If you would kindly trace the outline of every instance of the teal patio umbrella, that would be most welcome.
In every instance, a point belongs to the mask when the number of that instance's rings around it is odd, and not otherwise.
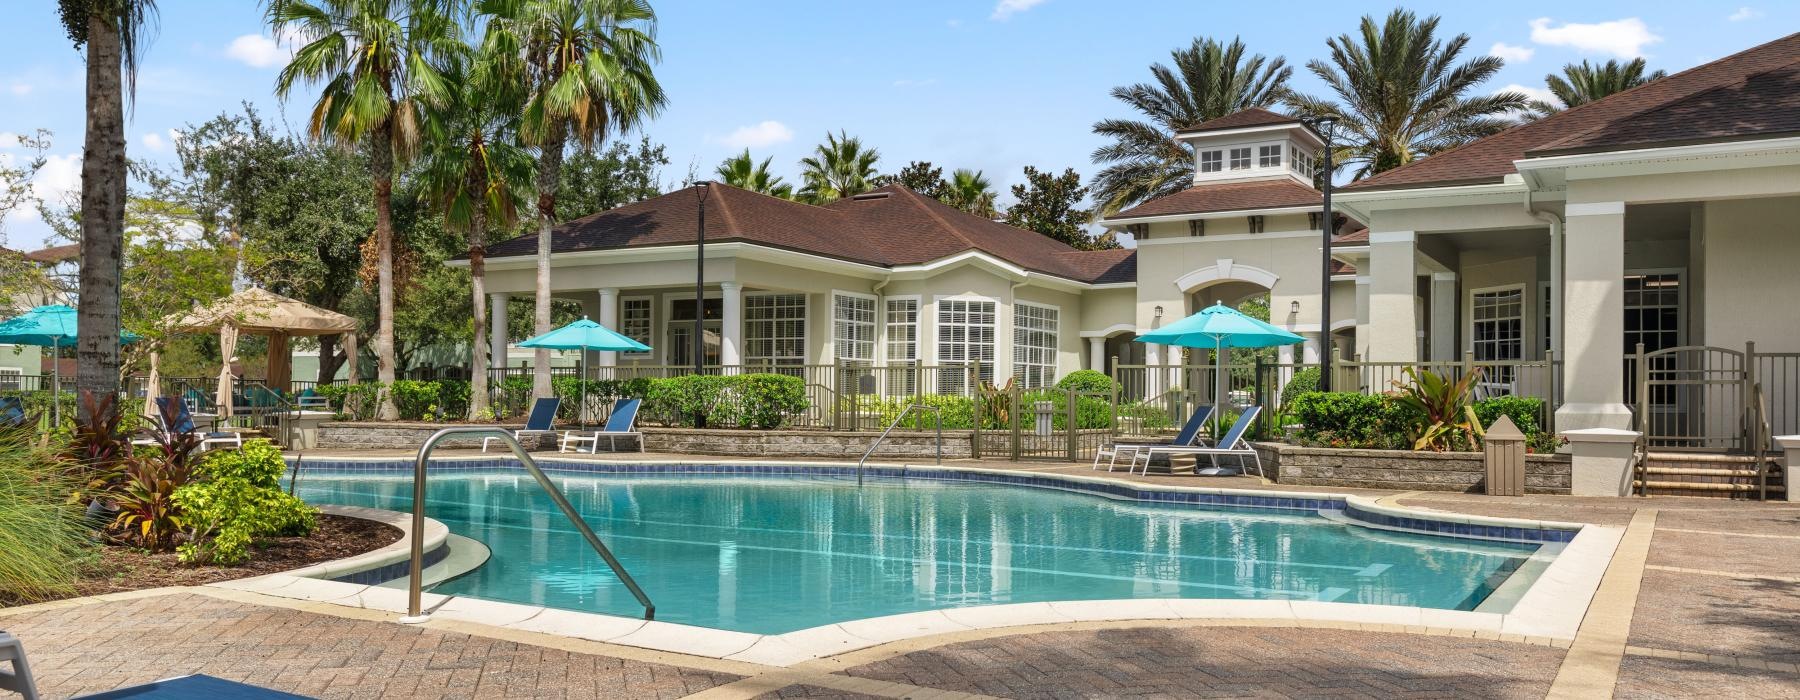
[[[53,421],[60,423],[60,348],[75,344],[78,339],[77,311],[73,307],[58,304],[38,306],[23,314],[0,322],[0,344],[30,345],[53,348],[53,382],[52,389]],[[121,330],[121,343],[131,343],[139,339],[136,334]]]
[[[521,342],[521,347],[582,351],[581,394],[579,398],[582,425],[585,425],[587,404],[585,392],[585,384],[587,377],[587,351],[650,351],[650,347],[622,335],[584,317],[573,323]]]
[[[1259,348],[1280,346],[1304,342],[1301,336],[1248,316],[1234,309],[1217,303],[1193,315],[1137,337],[1138,342],[1174,345],[1186,347],[1211,349],[1215,351],[1215,376],[1223,394],[1228,385],[1223,374],[1224,350],[1231,348]]]

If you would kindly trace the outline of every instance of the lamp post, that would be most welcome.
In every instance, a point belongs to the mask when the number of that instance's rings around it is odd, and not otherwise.
[[[1304,120],[1305,124],[1314,130],[1324,141],[1323,167],[1321,232],[1322,240],[1320,314],[1320,354],[1321,370],[1318,387],[1320,391],[1331,391],[1331,369],[1334,350],[1331,327],[1332,242],[1334,231],[1334,225],[1331,200],[1333,188],[1333,127],[1338,121],[1337,117],[1328,115]]]
[[[695,186],[698,202],[696,267],[693,334],[690,348],[696,377],[704,374],[704,288],[705,204],[708,193],[709,181],[698,181]],[[695,416],[695,428],[705,428],[705,409],[700,409]]]

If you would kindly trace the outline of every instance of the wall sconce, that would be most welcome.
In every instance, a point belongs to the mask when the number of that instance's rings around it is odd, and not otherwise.
[[[1300,310],[1300,303],[1297,299],[1290,302],[1290,314],[1298,314]]]
[[[1161,318],[1164,314],[1164,309],[1162,305],[1156,305],[1153,310],[1153,314],[1154,318]]]

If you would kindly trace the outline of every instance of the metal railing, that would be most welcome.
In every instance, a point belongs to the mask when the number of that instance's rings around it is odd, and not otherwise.
[[[1773,440],[1773,428],[1770,420],[1766,398],[1761,383],[1753,383],[1751,390],[1751,412],[1749,429],[1752,444],[1750,451],[1757,474],[1759,500],[1768,501],[1769,452],[1770,444]],[[1791,489],[1795,487],[1791,484],[1785,484],[1786,488]]]
[[[548,478],[511,434],[497,427],[464,427],[442,429],[431,435],[420,448],[416,456],[413,492],[412,530],[410,540],[410,567],[408,591],[408,615],[399,620],[404,623],[420,623],[429,619],[422,609],[424,543],[423,536],[425,515],[427,466],[429,455],[440,441],[453,435],[482,435],[495,437],[505,442],[526,470],[644,608],[644,620],[654,620],[655,605],[611,552],[580,516],[559,489]]]
[[[864,479],[864,470],[866,463],[871,456],[894,429],[905,419],[906,415],[916,409],[933,411],[936,417],[936,462],[941,466],[943,453],[942,412],[939,407],[911,403],[882,432],[859,460],[857,466],[857,481],[859,487],[863,485]]]

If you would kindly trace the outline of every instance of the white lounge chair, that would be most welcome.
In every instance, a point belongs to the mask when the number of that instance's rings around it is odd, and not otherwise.
[[[1114,471],[1118,456],[1128,456],[1128,473],[1135,463],[1137,455],[1142,451],[1161,443],[1120,443],[1116,442],[1101,446],[1098,450],[1091,470],[1097,470],[1102,458],[1108,458],[1108,472]],[[1188,420],[1172,442],[1165,445],[1182,446],[1191,446],[1197,443],[1204,444],[1201,432],[1206,422],[1212,414],[1214,408],[1208,404],[1195,407]]]
[[[560,404],[560,398],[551,397],[536,399],[525,425],[522,429],[511,431],[514,439],[523,443],[523,439],[529,435],[557,434],[553,428],[555,416]],[[484,436],[482,446],[483,453],[488,451],[490,442],[499,438]]]
[[[8,690],[22,694],[24,700],[37,700],[38,696],[22,644],[16,637],[4,631],[0,631],[0,663],[10,662],[11,670],[0,670],[0,690]]]
[[[1146,475],[1150,459],[1154,454],[1181,455],[1204,456],[1210,458],[1213,467],[1202,470],[1196,465],[1196,475],[1221,475],[1233,472],[1217,465],[1217,458],[1222,455],[1239,457],[1240,466],[1236,473],[1244,473],[1243,458],[1250,457],[1255,463],[1259,476],[1266,476],[1260,464],[1260,456],[1244,436],[1261,410],[1261,406],[1250,406],[1245,409],[1233,424],[1213,446],[1153,446],[1141,452],[1144,456],[1144,471]],[[1137,461],[1134,455],[1133,467]]]
[[[573,446],[578,453],[580,444],[585,443],[589,445],[589,454],[597,452],[597,441],[602,436],[608,437],[611,450],[616,452],[616,438],[621,437],[636,437],[641,451],[645,451],[642,434],[634,431],[635,420],[641,405],[641,399],[626,399],[616,402],[606,424],[599,431],[564,431],[559,446],[559,452],[567,452]]]

